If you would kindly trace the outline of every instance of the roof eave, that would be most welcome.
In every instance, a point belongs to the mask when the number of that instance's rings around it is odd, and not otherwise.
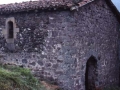
[[[63,1],[65,0],[61,0],[62,2],[63,3],[59,2],[61,3],[56,2],[52,3],[51,1],[48,5],[46,4],[41,5],[42,2],[40,1],[36,1],[26,2],[13,4],[3,5],[0,6],[0,14],[7,14],[19,12],[31,11],[36,10],[34,11],[41,10],[49,10],[50,9],[55,10],[61,8],[62,9],[77,10],[78,8],[83,6],[89,3],[95,1],[93,0],[83,0],[77,3],[70,2],[71,1],[73,0],[71,0],[68,2]],[[48,3],[47,1],[46,3]]]

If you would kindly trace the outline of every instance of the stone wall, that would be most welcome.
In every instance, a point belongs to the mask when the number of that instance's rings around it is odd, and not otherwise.
[[[3,57],[1,55],[1,62],[20,65],[20,66],[27,67],[34,71],[34,74],[41,79],[47,79],[45,78],[53,79],[59,83],[65,90],[85,90],[85,79],[86,63],[88,59],[92,56],[96,57],[97,63],[97,72],[98,80],[95,82],[97,86],[104,87],[102,86],[117,85],[118,83],[119,68],[118,65],[118,36],[119,24],[117,20],[111,11],[103,0],[97,0],[81,8],[77,11],[62,10],[50,11],[27,12],[8,14],[4,15],[0,15],[0,31],[5,28],[5,20],[9,17],[14,17],[16,21],[17,27],[19,29],[19,33],[18,33],[14,43],[15,49],[14,51],[9,50],[9,44],[7,44],[5,39],[2,33],[0,35],[0,50]]]

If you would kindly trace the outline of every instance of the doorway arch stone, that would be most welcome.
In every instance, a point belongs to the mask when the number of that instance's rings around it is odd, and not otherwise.
[[[97,61],[95,57],[93,56],[91,56],[87,61],[86,65],[85,78],[85,90],[96,90],[96,85],[98,73],[97,72]]]

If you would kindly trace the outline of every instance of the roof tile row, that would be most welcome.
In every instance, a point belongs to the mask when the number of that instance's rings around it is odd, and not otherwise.
[[[70,7],[77,5],[71,0],[40,0],[36,1],[29,1],[20,3],[16,3],[6,4],[0,5],[0,12],[1,14],[5,13],[18,12],[26,11],[39,9],[43,9],[56,8],[72,8]],[[80,7],[93,1],[95,0],[81,0],[83,1],[79,0],[81,1],[78,3],[79,8]]]

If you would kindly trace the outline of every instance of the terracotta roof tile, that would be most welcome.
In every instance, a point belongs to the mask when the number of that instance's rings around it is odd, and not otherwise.
[[[76,7],[81,7],[95,0],[83,0],[78,3],[77,4],[72,1],[74,0],[39,0],[37,1],[29,1],[20,3],[16,3],[6,4],[0,5],[0,12],[1,14],[6,13],[18,12],[25,11],[34,10],[38,9],[42,9],[57,8],[70,8],[76,5],[79,5]]]

